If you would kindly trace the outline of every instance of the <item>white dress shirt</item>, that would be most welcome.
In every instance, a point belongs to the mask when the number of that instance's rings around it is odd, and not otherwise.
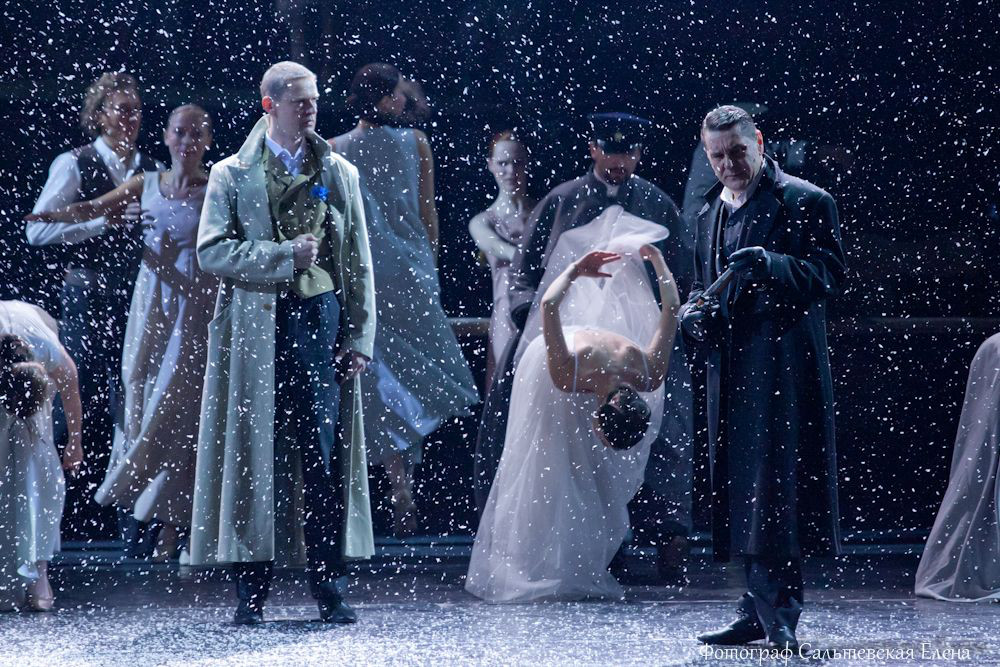
[[[281,160],[289,174],[295,177],[299,175],[304,161],[304,147],[305,141],[300,141],[299,146],[294,155],[274,141],[269,135],[265,134],[265,143],[272,153]]]
[[[71,150],[58,156],[52,163],[46,183],[31,212],[38,213],[62,208],[78,201],[81,178],[78,162]],[[107,226],[106,219],[101,217],[89,221],[73,223],[29,222],[26,227],[26,234],[29,245],[39,246],[53,244],[72,244],[81,242],[103,233]],[[140,167],[140,153],[136,151],[129,166],[122,161],[103,138],[99,137],[93,143],[115,186],[120,185],[133,176]]]

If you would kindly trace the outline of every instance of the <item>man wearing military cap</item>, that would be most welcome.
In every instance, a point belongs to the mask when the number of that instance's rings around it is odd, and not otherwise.
[[[513,283],[509,297],[513,322],[522,329],[530,313],[536,306],[536,293],[549,257],[561,233],[588,224],[609,207],[617,205],[632,215],[667,226],[671,234],[659,247],[682,289],[689,284],[693,239],[683,238],[677,206],[664,191],[636,175],[646,137],[654,123],[627,113],[599,113],[588,116],[591,127],[589,147],[594,166],[587,174],[557,186],[537,204],[527,223],[523,244],[512,264]],[[658,440],[651,449],[643,495],[650,497],[643,509],[651,509],[660,533],[653,538],[659,545],[677,535],[682,545],[690,526],[692,416],[690,379],[680,335],[671,358],[665,391],[671,398],[666,408]],[[481,512],[489,493],[503,447],[514,368],[514,354],[520,338],[516,335],[500,360],[486,399],[476,450],[475,487],[477,505]]]

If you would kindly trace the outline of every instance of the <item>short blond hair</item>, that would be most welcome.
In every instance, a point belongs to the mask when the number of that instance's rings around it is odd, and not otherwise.
[[[305,78],[316,80],[316,75],[310,70],[301,64],[291,61],[283,61],[270,66],[261,79],[260,87],[261,97],[269,97],[275,100],[280,100],[282,94],[293,81]]]

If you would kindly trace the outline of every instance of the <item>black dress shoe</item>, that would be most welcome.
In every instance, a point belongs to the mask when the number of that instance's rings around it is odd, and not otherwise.
[[[701,634],[696,637],[700,642],[711,645],[741,645],[766,638],[766,634],[757,619],[748,616],[744,616],[722,629]]]
[[[255,605],[251,605],[249,602],[241,600],[235,612],[233,622],[237,625],[254,625],[263,623],[263,611],[262,607]]]
[[[784,625],[773,625],[768,635],[768,641],[767,645],[769,649],[783,650],[787,649],[796,653],[799,648],[799,644],[792,629]]]
[[[357,622],[357,613],[341,598],[330,598],[332,599],[318,601],[318,605],[320,613],[320,620],[325,623],[332,623],[349,624]]]

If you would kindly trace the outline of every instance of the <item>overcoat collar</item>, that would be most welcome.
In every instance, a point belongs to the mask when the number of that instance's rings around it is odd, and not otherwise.
[[[246,205],[241,208],[241,219],[253,238],[269,238],[273,235],[272,224],[272,214],[266,182],[265,137],[268,126],[268,116],[263,116],[255,125],[241,148],[236,155],[235,169],[240,170],[245,176],[240,186],[241,193]],[[312,130],[305,135],[316,161],[320,183],[325,181],[327,168],[330,163],[329,157],[332,151],[328,143]]]
[[[744,205],[747,223],[739,247],[765,246],[773,228],[781,203],[781,191],[784,181],[784,175],[774,158],[764,155],[762,167],[764,171],[756,189],[749,201]],[[718,250],[718,229],[719,207],[722,206],[721,195],[723,187],[722,182],[716,182],[705,194],[706,203],[699,212],[699,218],[711,223],[710,250],[712,274],[716,273],[715,255]],[[746,287],[747,281],[741,278],[735,284],[734,299],[739,297]]]
[[[245,169],[263,165],[262,157],[265,143],[264,139],[268,128],[268,117],[265,115],[260,118],[253,128],[237,154],[237,167]],[[319,164],[319,171],[325,171],[328,162],[326,158],[333,151],[328,143],[313,130],[308,130],[304,138],[308,143]]]
[[[773,159],[765,155],[762,167],[764,171],[756,190],[749,201],[745,204],[747,211],[748,228],[740,247],[764,246],[770,234],[780,203],[779,183],[783,180],[780,168]]]

